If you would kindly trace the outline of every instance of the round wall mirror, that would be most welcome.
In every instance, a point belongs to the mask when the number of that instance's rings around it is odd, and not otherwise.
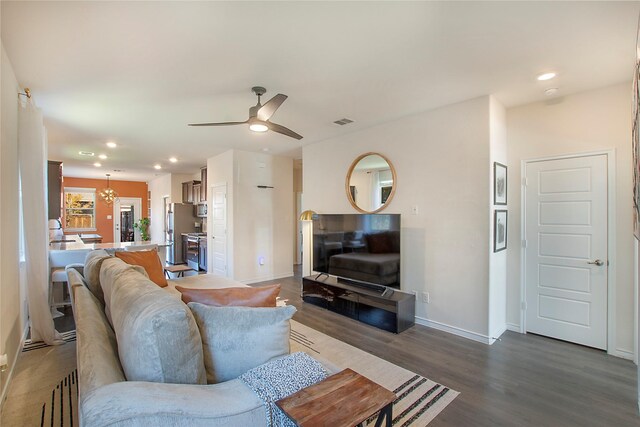
[[[391,201],[395,192],[397,179],[395,169],[389,160],[384,156],[378,153],[369,152],[361,155],[353,161],[348,171],[346,178],[345,186],[347,197],[352,206],[357,210],[364,213],[376,213],[386,208]]]

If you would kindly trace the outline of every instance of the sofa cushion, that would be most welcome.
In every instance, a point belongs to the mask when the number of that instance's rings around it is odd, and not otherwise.
[[[268,361],[273,358],[285,355],[289,353],[290,320],[296,310],[293,306],[270,308],[228,307],[213,307],[194,302],[187,304],[193,312],[202,338],[202,345],[204,349],[204,360],[208,383],[218,383],[235,378],[247,371]]]
[[[199,331],[190,309],[178,299],[164,291],[142,274],[118,258],[113,258],[104,262],[101,271],[101,280],[105,297],[106,308],[110,311],[112,324],[116,335],[120,360],[127,380],[187,384],[206,384],[206,378],[203,359],[203,349]]]
[[[105,250],[95,250],[87,253],[85,258],[83,275],[87,286],[94,296],[104,305],[104,298],[102,288],[100,282],[100,271],[103,261],[111,257]]]
[[[164,274],[164,270],[160,261],[157,250],[146,250],[144,251],[120,251],[115,253],[115,256],[121,259],[128,264],[142,266],[146,271],[150,279],[160,287],[166,287],[168,284]]]
[[[180,292],[182,301],[186,303],[192,302],[196,302],[210,306],[217,306],[215,307],[228,306],[259,307],[276,307],[276,299],[280,292],[280,285],[277,284],[259,287],[239,287],[216,289],[192,289],[175,286],[175,289]]]

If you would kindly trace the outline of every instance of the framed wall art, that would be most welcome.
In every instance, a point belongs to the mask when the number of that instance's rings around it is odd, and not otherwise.
[[[507,210],[495,210],[494,215],[494,246],[493,253],[497,252],[507,249]]]
[[[494,162],[494,205],[507,205],[507,166],[497,162]]]

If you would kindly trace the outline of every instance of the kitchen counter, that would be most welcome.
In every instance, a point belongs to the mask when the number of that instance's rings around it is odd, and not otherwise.
[[[60,250],[81,250],[88,251],[96,249],[124,249],[129,246],[134,246],[156,244],[160,247],[166,247],[171,245],[173,243],[164,241],[163,242],[147,241],[112,243],[83,243],[83,242],[79,235],[64,235],[64,240],[73,240],[71,241],[49,244],[49,251]],[[84,237],[89,235],[83,235]]]

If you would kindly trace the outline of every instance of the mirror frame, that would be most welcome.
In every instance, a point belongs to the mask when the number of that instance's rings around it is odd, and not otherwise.
[[[397,186],[397,175],[394,166],[388,158],[379,152],[367,152],[359,156],[351,163],[346,176],[345,185],[345,189],[348,201],[349,201],[353,208],[362,213],[378,213],[387,207],[393,199]],[[378,209],[371,211],[365,210],[359,207],[353,199],[350,190],[350,178],[358,162],[364,158],[371,155],[376,155],[382,157],[387,163],[392,173],[393,183],[392,189],[385,203],[381,205]]]

